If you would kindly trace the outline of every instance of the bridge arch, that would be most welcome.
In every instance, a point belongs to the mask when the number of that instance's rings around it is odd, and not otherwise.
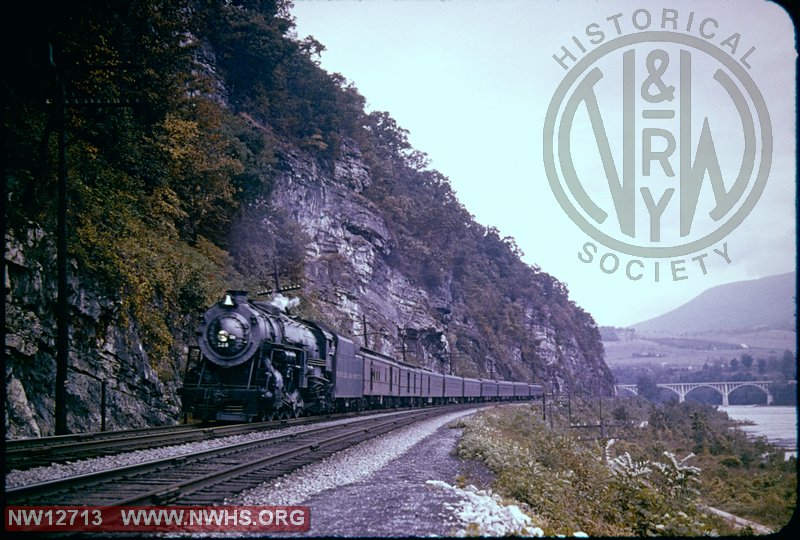
[[[772,401],[772,395],[770,391],[761,384],[754,384],[745,382],[740,385],[736,387],[731,389],[728,394],[729,401],[732,394],[743,388],[756,388],[761,391],[765,395],[765,404],[770,404]]]
[[[622,391],[627,392],[634,396],[638,396],[638,391],[635,386],[631,385],[616,385],[617,395],[621,395],[620,394]]]
[[[684,401],[693,391],[700,389],[709,389],[713,391],[720,396],[720,403],[725,404],[727,397],[726,393],[721,389],[717,386],[710,384],[698,384],[691,387],[692,388],[687,389],[683,397],[680,401]]]

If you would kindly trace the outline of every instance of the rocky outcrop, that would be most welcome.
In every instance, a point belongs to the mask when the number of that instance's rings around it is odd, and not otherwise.
[[[95,287],[73,264],[70,268],[70,350],[67,383],[67,426],[71,432],[99,431],[104,415],[107,429],[175,423],[179,411],[175,394],[175,381],[164,383],[150,365],[134,321],[123,316],[118,299],[107,298],[96,292]],[[6,313],[5,355],[6,383],[5,423],[7,438],[54,435],[54,401],[56,342],[55,306],[57,294],[54,246],[50,236],[32,223],[26,231],[9,231],[6,237],[5,307]],[[105,385],[105,412],[100,406]]]
[[[340,331],[355,336],[357,341],[381,352],[439,372],[451,372],[471,376],[497,376],[545,382],[555,391],[576,390],[609,394],[614,383],[601,354],[589,356],[572,335],[559,335],[548,321],[548,310],[530,300],[524,325],[539,345],[535,353],[547,368],[537,374],[531,360],[518,348],[509,348],[496,358],[480,358],[485,343],[464,306],[444,286],[431,293],[392,265],[389,257],[396,243],[382,215],[361,193],[372,182],[356,148],[350,146],[332,166],[324,170],[314,158],[296,149],[284,149],[281,155],[282,164],[271,194],[270,205],[289,211],[311,239],[307,252],[305,273],[308,282],[303,296],[317,298],[316,309]],[[476,351],[473,357],[453,354],[453,343],[460,341],[473,341],[464,348]]]
[[[297,150],[289,150],[282,153],[283,166],[273,188],[270,200],[271,206],[287,209],[311,239],[306,257],[307,297],[312,293],[318,299],[317,307],[339,330],[357,336],[363,345],[365,330],[367,345],[381,352],[401,356],[404,337],[407,349],[424,341],[430,345],[414,351],[428,366],[433,360],[432,352],[447,353],[446,329],[434,308],[441,303],[387,263],[395,242],[383,218],[378,211],[360,192],[370,184],[369,174],[356,149],[350,146],[334,164],[332,173],[326,172],[309,156]]]

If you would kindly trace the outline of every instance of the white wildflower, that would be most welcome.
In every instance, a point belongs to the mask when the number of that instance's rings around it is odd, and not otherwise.
[[[479,489],[471,485],[464,489],[459,488],[438,480],[425,482],[430,486],[451,491],[458,495],[462,499],[454,509],[457,517],[464,527],[458,531],[458,536],[465,536],[469,534],[468,530],[473,529],[481,535],[492,536],[534,536],[539,537],[544,535],[542,529],[533,525],[531,518],[527,515],[516,505],[503,505],[497,495]]]

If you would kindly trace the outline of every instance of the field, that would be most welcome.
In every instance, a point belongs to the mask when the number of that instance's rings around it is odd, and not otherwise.
[[[619,341],[604,340],[606,362],[611,369],[633,367],[671,367],[680,369],[699,370],[706,364],[711,365],[728,362],[733,358],[740,358],[744,353],[756,359],[780,358],[787,349],[796,353],[796,333],[792,331],[765,329],[742,332],[713,332],[698,334],[671,336],[653,333],[641,334],[630,332],[618,332]]]

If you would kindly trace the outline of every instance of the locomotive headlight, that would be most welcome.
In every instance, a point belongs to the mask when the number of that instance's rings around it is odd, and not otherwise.
[[[206,334],[208,342],[212,350],[221,356],[231,357],[239,354],[245,349],[248,343],[249,333],[249,326],[246,320],[240,315],[236,313],[227,313],[216,318],[209,326]]]

